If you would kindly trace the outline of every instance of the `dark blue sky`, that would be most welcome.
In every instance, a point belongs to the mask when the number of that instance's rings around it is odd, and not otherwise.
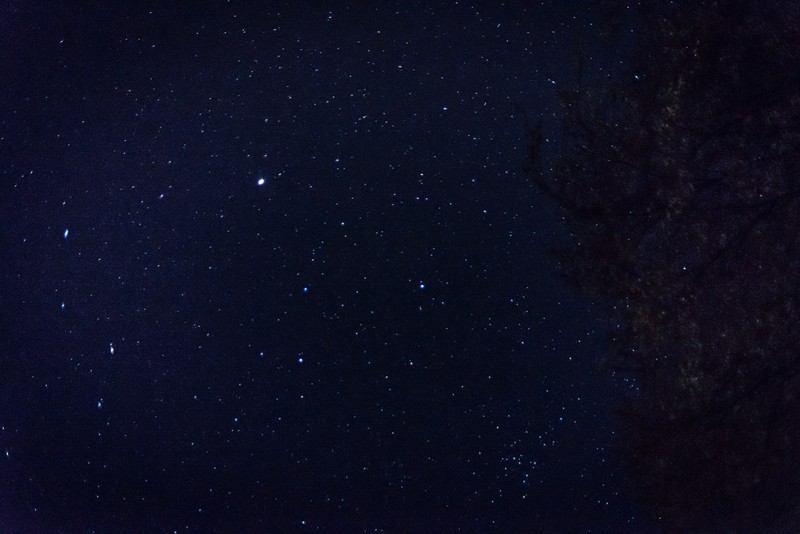
[[[557,89],[573,83],[577,56],[596,74],[616,62],[609,51],[576,47],[580,36],[591,38],[596,24],[585,5],[558,2],[427,5],[414,2],[381,3],[381,7],[318,3],[211,3],[180,7],[18,2],[2,9],[0,98],[1,218],[4,249],[0,337],[0,526],[30,533],[62,526],[69,532],[360,530],[404,531],[641,530],[644,520],[627,492],[613,447],[618,386],[598,366],[604,343],[604,319],[562,283],[548,249],[566,236],[557,216],[525,174],[526,128],[540,119],[555,125]]]

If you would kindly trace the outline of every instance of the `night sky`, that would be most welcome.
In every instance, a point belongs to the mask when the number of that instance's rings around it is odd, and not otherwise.
[[[627,384],[601,369],[607,323],[589,300],[568,288],[549,249],[568,238],[556,211],[525,174],[526,129],[541,119],[553,125],[559,116],[557,91],[573,81],[577,56],[596,74],[618,63],[612,51],[577,45],[592,41],[595,14],[582,2],[452,2],[440,8],[428,2],[335,3],[275,2],[113,3],[17,2],[0,6],[0,530],[4,532],[372,532],[523,531],[635,531],[649,525],[627,485],[613,446],[618,435],[614,410]]]

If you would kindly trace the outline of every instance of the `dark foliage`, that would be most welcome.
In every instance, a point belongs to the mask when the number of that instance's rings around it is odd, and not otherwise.
[[[657,9],[641,13],[629,70],[613,81],[593,81],[579,91],[564,94],[566,148],[549,171],[541,155],[549,153],[536,131],[532,139],[533,174],[542,191],[562,208],[573,237],[573,247],[560,252],[574,284],[609,303],[614,356],[608,366],[615,372],[633,372],[639,391],[624,404],[625,446],[633,478],[647,501],[671,527],[727,531],[752,528],[781,530],[797,528],[796,518],[800,505],[800,215],[800,5],[795,2],[718,1],[666,2]]]

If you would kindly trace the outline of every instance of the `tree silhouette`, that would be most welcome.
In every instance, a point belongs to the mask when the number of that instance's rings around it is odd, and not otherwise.
[[[608,302],[613,354],[607,365],[614,372],[633,372],[639,388],[623,405],[624,445],[631,472],[645,499],[670,527],[715,530],[800,528],[800,349],[800,119],[800,4],[790,2],[703,1],[667,3],[640,16],[629,68],[619,78],[588,82],[578,91],[561,93],[565,114],[563,149],[549,170],[547,155],[550,151],[540,130],[532,132],[530,170],[542,192],[559,204],[573,238],[571,247],[558,251],[572,283]]]

